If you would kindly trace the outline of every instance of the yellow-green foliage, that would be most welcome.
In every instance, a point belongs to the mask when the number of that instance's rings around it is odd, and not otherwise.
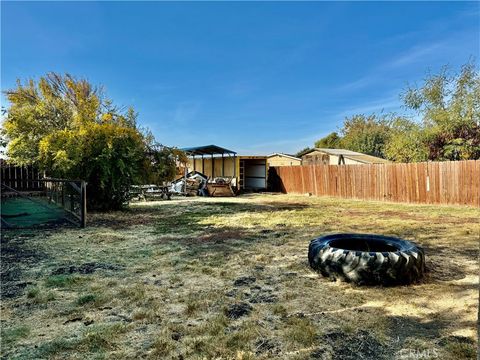
[[[63,76],[51,73],[40,79],[38,83],[31,80],[25,84],[17,83],[18,88],[5,92],[11,104],[4,125],[3,134],[8,140],[7,151],[10,159],[17,164],[39,164],[51,176],[86,180],[88,184],[88,194],[89,206],[94,208],[111,209],[119,208],[126,202],[129,186],[138,179],[144,167],[145,138],[137,128],[135,123],[136,115],[132,108],[125,114],[120,113],[109,100],[105,100],[101,93],[85,80],[78,80],[69,75]]]
[[[43,167],[49,169],[55,176],[71,178],[81,178],[88,181],[89,206],[96,208],[120,208],[127,200],[129,186],[140,176],[143,163],[144,149],[143,138],[136,129],[123,126],[109,122],[99,123],[93,123],[71,130],[61,130],[53,133],[43,138],[40,143],[40,162]]]

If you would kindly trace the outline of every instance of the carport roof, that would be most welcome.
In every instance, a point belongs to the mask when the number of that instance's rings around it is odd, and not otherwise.
[[[201,155],[218,155],[231,154],[236,155],[236,152],[214,145],[207,145],[203,146],[195,147],[184,148],[180,149],[182,150],[190,156]]]

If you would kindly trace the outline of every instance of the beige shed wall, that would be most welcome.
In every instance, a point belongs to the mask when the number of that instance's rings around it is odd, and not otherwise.
[[[212,157],[206,157],[203,159],[204,169],[202,166],[202,158],[195,158],[195,170],[200,172],[204,174],[209,177],[213,176],[212,175]],[[233,157],[224,157],[224,172],[223,176],[234,177],[234,161]],[[218,177],[222,176],[222,158],[215,157],[214,160],[214,164],[215,168],[214,177]],[[189,157],[188,166],[188,171],[194,171],[193,159]]]
[[[352,159],[346,158],[344,156],[345,164],[349,165],[348,164],[358,165],[356,164],[363,164],[365,163],[359,162],[357,161]]]
[[[304,165],[319,164],[321,164],[321,159],[322,155],[326,155],[325,153],[318,151],[314,151],[302,157],[302,161]],[[329,165],[338,165],[339,163],[339,156],[335,155],[329,155]],[[344,156],[345,164],[364,164],[361,162],[359,162],[355,160],[346,158]]]
[[[302,165],[322,164],[322,155],[328,155],[329,157],[329,165],[338,165],[339,155],[329,155],[321,151],[316,150],[302,156]],[[344,156],[344,163],[350,165],[374,163],[389,163],[389,161],[383,159],[370,156],[364,154],[358,156],[359,160],[354,159],[347,157],[349,156]]]
[[[311,165],[315,164],[318,165],[322,164],[322,156],[324,155],[328,155],[323,152],[316,150],[302,156],[302,164],[305,165]],[[332,164],[337,165],[338,163],[338,157],[331,155],[330,154],[329,160],[329,164]],[[332,157],[335,157],[334,162],[332,162]]]
[[[272,156],[267,158],[268,165],[273,167],[276,166],[286,166],[301,165],[301,160],[291,159],[292,158],[277,155],[276,156]]]
[[[329,164],[332,165],[337,165],[339,164],[338,160],[339,162],[339,156],[334,155],[330,155],[329,158]]]

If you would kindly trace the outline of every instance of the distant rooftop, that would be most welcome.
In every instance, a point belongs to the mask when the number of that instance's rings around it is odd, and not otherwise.
[[[266,157],[278,156],[282,156],[290,158],[296,160],[301,160],[301,158],[296,157],[292,155],[283,153],[273,153],[269,155]]]
[[[323,152],[330,155],[342,156],[345,158],[368,164],[369,163],[391,163],[390,161],[382,158],[353,151],[345,149],[340,149],[318,148],[314,148],[307,152],[301,156],[306,155],[314,151],[318,151]]]
[[[349,150],[344,149],[340,149],[320,148],[315,148],[311,150],[314,151],[321,151],[331,155],[363,155],[365,154],[361,153]]]

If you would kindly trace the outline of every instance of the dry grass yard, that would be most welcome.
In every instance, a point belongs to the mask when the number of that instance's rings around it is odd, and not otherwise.
[[[478,258],[480,227],[480,210],[466,207],[408,205],[286,195],[250,195],[236,198],[193,198],[134,204],[125,212],[91,214],[87,229],[66,228],[40,231],[4,232],[2,240],[2,358],[9,359],[372,359],[412,358],[414,354],[444,359],[476,358],[476,326],[478,298]],[[310,270],[307,260],[307,250],[310,239],[331,232],[369,232],[403,237],[415,241],[425,248],[428,272],[423,282],[412,286],[392,287],[360,287],[327,280]]]

